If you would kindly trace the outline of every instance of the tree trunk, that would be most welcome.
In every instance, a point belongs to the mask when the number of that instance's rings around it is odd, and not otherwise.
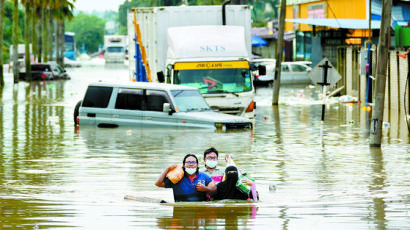
[[[53,60],[53,47],[54,49],[53,37],[54,21],[52,15],[52,10],[50,7],[48,17],[48,58],[49,56],[48,60],[51,61]]]
[[[38,26],[38,37],[37,41],[38,49],[38,62],[41,63],[42,61],[43,46],[42,37],[43,26],[44,8],[42,7],[40,7]]]
[[[47,39],[48,25],[49,27],[47,18],[48,16],[48,8],[44,8],[43,12],[42,23],[43,27],[42,34],[42,40],[43,46],[42,44],[43,56],[44,62],[48,62],[48,41]]]
[[[64,65],[65,49],[65,20],[64,18],[61,22],[61,35],[60,39],[61,44],[61,48],[60,52],[61,52],[60,56],[61,60],[61,64],[62,68]]]
[[[3,39],[4,31],[4,20],[5,4],[5,0],[0,0],[0,48],[0,85],[1,89],[4,85],[3,59],[3,49],[2,49],[4,41]]]
[[[32,32],[31,30],[32,34],[31,33],[32,40],[32,53],[34,57],[35,60],[38,60],[38,52],[37,47],[38,49],[37,42],[37,33],[36,26],[37,22],[36,18],[36,7],[34,1],[35,0],[30,0],[32,9],[31,15],[32,17],[31,19],[32,25],[31,24]]]
[[[24,33],[25,41],[25,69],[26,81],[31,81],[31,60],[30,33],[30,22],[31,18],[30,9],[30,1],[27,0],[25,4],[25,15],[26,13],[25,20],[25,29]]]
[[[57,35],[56,40],[56,54],[57,62],[60,66],[64,68],[64,19],[60,20],[57,20],[57,26],[56,31]]]
[[[13,7],[13,32],[12,36],[13,44],[13,69],[13,73],[14,83],[18,83],[19,81],[19,71],[17,54],[18,50],[18,28],[19,30],[18,23],[18,0],[14,0]]]

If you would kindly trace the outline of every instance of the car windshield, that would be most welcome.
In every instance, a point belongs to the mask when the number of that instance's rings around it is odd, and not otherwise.
[[[171,93],[175,102],[176,107],[177,111],[183,112],[196,111],[205,111],[210,110],[209,106],[206,102],[205,100],[200,93],[196,90],[171,90]]]
[[[221,93],[236,93],[250,91],[252,90],[252,86],[250,74],[249,69],[241,68],[234,68],[232,69],[206,69],[184,70],[176,70],[174,76],[174,84],[185,85],[194,87],[199,89],[200,93],[206,94]]]

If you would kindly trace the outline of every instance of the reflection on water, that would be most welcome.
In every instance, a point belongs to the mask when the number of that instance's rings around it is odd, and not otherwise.
[[[69,69],[72,80],[12,84],[11,74],[6,77],[6,86],[0,93],[0,229],[31,229],[36,226],[42,229],[66,228],[71,229],[139,229],[156,228],[164,229],[186,227],[222,229],[226,226],[233,229],[406,229],[410,224],[409,216],[410,196],[409,191],[410,157],[408,131],[400,129],[403,119],[391,113],[390,127],[384,130],[383,148],[378,149],[368,148],[368,123],[371,112],[357,104],[332,103],[326,106],[326,120],[321,124],[320,88],[282,88],[279,107],[271,107],[272,88],[257,88],[255,130],[224,133],[201,130],[117,128],[107,129],[92,127],[74,128],[73,123],[73,112],[75,104],[81,99],[89,82],[104,80],[118,81],[128,79],[128,71],[125,65],[121,67],[105,67],[101,61],[94,61],[83,68]],[[224,206],[164,205],[157,203],[128,201],[123,199],[126,194],[172,201],[172,190],[157,188],[153,184],[165,167],[181,162],[185,153],[194,153],[201,157],[204,150],[211,146],[217,147],[221,156],[232,154],[241,171],[245,171],[255,178],[261,200],[257,204],[247,206],[235,205]],[[220,156],[219,167],[224,167],[224,158]],[[277,190],[268,190],[272,184]]]
[[[258,208],[254,205],[241,206],[240,204],[236,206],[233,205],[229,206],[216,206],[216,207],[200,205],[194,206],[189,204],[182,206],[174,206],[172,210],[172,216],[169,216],[157,218],[157,226],[162,229],[179,229],[184,228],[197,229],[205,226],[208,228],[217,228],[238,229],[238,226],[252,226],[252,220],[256,218]]]

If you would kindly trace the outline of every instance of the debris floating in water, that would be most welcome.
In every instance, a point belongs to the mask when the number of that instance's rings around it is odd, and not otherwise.
[[[270,185],[269,186],[269,191],[276,191],[276,186],[272,184]]]

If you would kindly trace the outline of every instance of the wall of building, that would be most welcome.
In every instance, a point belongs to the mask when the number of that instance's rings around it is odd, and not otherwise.
[[[354,19],[367,19],[367,0],[328,0],[326,1],[318,1],[303,3],[299,4],[295,3],[286,7],[286,19],[301,18],[309,19],[309,11],[308,9],[310,5],[325,4],[325,18]],[[311,26],[304,24],[296,25],[297,27],[291,22],[286,22],[285,26],[285,30],[288,31],[293,30],[308,31],[312,30]],[[294,5],[298,5],[299,10],[294,10]],[[300,15],[293,15],[298,14]]]
[[[394,50],[389,52],[389,62],[386,79],[384,122],[388,122],[393,127],[406,127],[406,113],[405,108],[409,114],[409,88],[406,89],[406,83],[409,70],[407,59],[400,58],[397,54],[398,51]],[[357,98],[361,101],[363,106],[365,106],[366,96],[366,79],[365,75],[360,75],[360,64],[358,65],[360,58],[360,53],[358,47],[346,47],[346,62],[345,77],[343,82],[339,82],[339,86],[344,85],[346,89],[346,94]],[[373,64],[375,67],[376,59],[376,55],[373,55]],[[375,75],[376,71],[374,67],[373,74]],[[404,53],[402,50],[398,53]],[[373,89],[373,98],[375,93]]]

